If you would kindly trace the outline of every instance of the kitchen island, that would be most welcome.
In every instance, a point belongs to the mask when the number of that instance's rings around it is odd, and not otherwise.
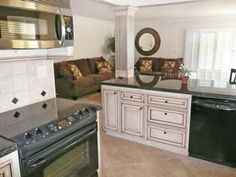
[[[228,111],[229,115],[228,121],[232,121],[231,114],[236,104],[236,89],[235,85],[231,85],[226,82],[198,80],[190,79],[187,85],[183,84],[181,80],[177,79],[167,80],[161,80],[157,77],[153,76],[135,75],[135,77],[124,79],[114,79],[102,82],[102,98],[104,118],[104,128],[107,134],[155,147],[184,155],[189,155],[190,149],[192,143],[192,149],[198,153],[201,148],[200,146],[206,143],[206,147],[216,145],[219,147],[213,156],[216,154],[216,159],[205,158],[210,150],[203,153],[204,155],[198,157],[214,161],[221,160],[222,162],[227,161],[233,162],[234,159],[226,159],[226,155],[223,147],[228,146],[223,138],[216,144],[212,141],[208,141],[205,137],[213,139],[221,134],[210,134],[209,132],[222,129],[220,123],[215,127],[208,128],[204,122],[209,118],[206,115],[201,121],[203,122],[198,122],[199,116],[201,117],[201,106],[205,106],[209,109],[216,109],[212,113],[217,112],[218,116],[224,114],[223,111]],[[200,105],[200,108],[196,108],[198,113],[193,122],[191,113],[193,104]],[[226,131],[227,127],[223,127],[228,134],[236,134],[232,128]],[[211,105],[209,99],[211,99],[218,104]],[[224,100],[224,104],[219,105],[220,100]],[[232,136],[228,136],[228,140],[232,140]],[[202,98],[204,102],[199,101],[199,98]],[[235,154],[232,150],[229,155]],[[223,121],[220,117],[218,121]],[[230,144],[234,147],[235,143]],[[208,133],[209,136],[203,136]],[[195,124],[190,124],[191,121]],[[227,125],[222,123],[222,126]],[[202,131],[205,133],[198,133]],[[229,100],[230,104],[227,104]]]

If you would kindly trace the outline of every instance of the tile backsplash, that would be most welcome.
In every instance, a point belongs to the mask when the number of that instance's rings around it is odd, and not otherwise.
[[[10,110],[30,104],[38,102],[55,97],[54,71],[53,66],[53,60],[29,60],[27,61],[16,61],[0,62],[0,112],[4,112]]]

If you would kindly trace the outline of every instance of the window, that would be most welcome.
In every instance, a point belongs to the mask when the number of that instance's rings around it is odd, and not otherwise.
[[[204,29],[199,30],[193,30],[187,31],[186,36],[186,41],[185,46],[186,44],[185,57],[185,65],[190,68],[193,72],[192,73],[193,78],[196,78],[202,80],[212,80],[220,82],[223,81],[229,81],[230,74],[231,68],[236,68],[236,30],[224,30]]]

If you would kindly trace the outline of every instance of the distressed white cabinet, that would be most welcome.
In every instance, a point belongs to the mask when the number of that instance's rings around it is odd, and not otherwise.
[[[143,129],[144,115],[143,111],[144,107],[143,106],[137,105],[131,103],[127,103],[123,102],[125,103],[121,103],[121,122],[122,132],[125,133],[132,135],[138,136],[142,137],[143,135]]]
[[[105,128],[113,130],[118,131],[118,117],[117,113],[118,109],[117,110],[118,102],[118,91],[113,89],[105,89],[102,91],[102,95],[103,111],[105,117],[106,117],[104,121],[105,121]]]
[[[20,174],[19,161],[18,156],[18,152],[16,151],[14,152],[13,152],[7,155],[2,157],[1,159],[0,157],[0,177],[18,177],[22,176]]]
[[[105,123],[104,126],[107,134],[152,146],[181,154],[188,155],[189,130],[191,105],[191,95],[185,94],[157,91],[123,87],[104,85],[102,85],[102,97]]]

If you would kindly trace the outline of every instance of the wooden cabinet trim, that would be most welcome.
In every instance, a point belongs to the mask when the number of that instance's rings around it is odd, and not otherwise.
[[[121,98],[122,100],[126,100],[135,102],[139,102],[144,103],[144,95],[139,93],[129,92],[121,91]]]
[[[185,140],[186,142],[186,134],[185,132],[177,131],[172,130],[158,127],[154,126],[148,126],[148,139],[150,140],[159,142],[175,146],[184,148],[186,145]],[[182,137],[180,142],[168,140],[168,137],[165,139],[151,136],[151,131],[154,130],[160,130],[164,132],[168,132],[170,133],[182,135],[180,136]]]
[[[167,109],[160,108],[156,107],[148,107],[148,122],[155,123],[157,123],[167,125],[183,128],[186,128],[187,118],[187,113],[182,111],[175,111]],[[161,114],[162,113],[163,113],[163,117],[165,117],[165,119],[162,119],[161,117],[154,119],[156,118],[152,117],[152,111],[155,111]],[[176,115],[177,117],[178,115],[181,122],[182,123],[176,123],[178,122],[171,121],[171,117],[167,116],[170,114],[173,116]]]
[[[144,122],[144,107],[139,105],[133,104],[122,102],[121,105],[121,122],[122,132],[133,135],[142,137],[143,136]],[[135,112],[135,110],[139,111],[140,117],[140,131],[138,132],[133,132],[129,130],[128,131],[125,127],[125,107],[129,107],[134,109]]]
[[[15,177],[14,172],[12,166],[13,162],[12,164],[12,160],[9,160],[1,164],[0,165],[0,174],[3,174],[3,177]]]
[[[167,106],[174,106],[172,107],[187,109],[188,107],[188,99],[180,98],[175,98],[168,96],[162,96],[152,95],[148,95],[148,103],[153,104]]]

